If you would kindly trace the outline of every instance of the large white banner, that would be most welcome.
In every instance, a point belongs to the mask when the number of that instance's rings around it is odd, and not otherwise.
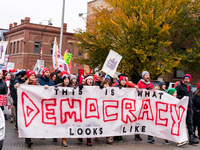
[[[102,70],[104,72],[112,77],[115,75],[118,65],[120,62],[122,58],[123,57],[114,51],[112,50],[111,49],[107,57],[105,62],[104,63]]]
[[[0,41],[0,64],[4,64],[4,60],[5,54],[7,47],[8,41]]]
[[[68,138],[76,138],[81,137],[85,138],[90,137],[106,137],[120,135],[126,135],[143,134],[155,136],[163,139],[167,139],[176,142],[182,142],[187,140],[185,121],[188,101],[188,97],[184,97],[181,101],[164,92],[158,91],[137,90],[133,88],[110,88],[101,89],[98,87],[89,87],[85,86],[81,91],[78,89],[60,87],[56,88],[52,86],[45,90],[43,86],[23,85],[18,88],[18,119],[19,137],[22,138]]]

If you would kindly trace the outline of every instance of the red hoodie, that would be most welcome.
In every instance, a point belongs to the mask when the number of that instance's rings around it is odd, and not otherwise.
[[[150,87],[152,90],[153,88],[154,87],[152,83],[150,82],[151,83],[147,85],[147,84],[140,80],[137,84],[139,88],[144,89],[148,88],[146,87]]]

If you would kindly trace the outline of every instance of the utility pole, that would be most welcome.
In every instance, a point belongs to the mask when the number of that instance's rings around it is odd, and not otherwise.
[[[60,39],[60,52],[62,56],[62,47],[63,35],[63,31],[64,17],[65,4],[65,0],[63,0],[63,8],[62,13],[61,26]]]

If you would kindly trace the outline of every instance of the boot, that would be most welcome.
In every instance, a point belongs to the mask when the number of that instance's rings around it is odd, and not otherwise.
[[[62,146],[67,147],[68,147],[67,143],[66,142],[66,138],[62,138]]]
[[[106,144],[110,144],[113,143],[113,142],[110,137],[106,137]]]
[[[88,146],[92,146],[91,138],[87,138],[87,144]]]
[[[25,142],[28,146],[28,148],[31,148],[31,146],[33,143],[31,140],[31,138],[25,138]]]
[[[53,138],[53,142],[58,142],[57,138]]]
[[[78,138],[79,143],[80,142],[83,142],[83,138]]]
[[[7,120],[7,115],[5,113],[4,116],[5,120]]]
[[[200,142],[198,141],[194,138],[194,135],[190,135],[189,143],[190,145],[197,144]]]

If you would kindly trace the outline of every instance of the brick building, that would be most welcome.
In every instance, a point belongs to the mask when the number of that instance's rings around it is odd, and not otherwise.
[[[40,47],[41,33],[42,29],[44,29],[46,25],[45,25],[30,23],[30,19],[31,18],[27,17],[23,20],[21,20],[21,24],[17,25],[15,22],[10,24],[8,32],[4,33],[5,40],[9,42],[8,43],[6,54],[10,55],[9,62],[15,63],[15,69],[28,69],[32,70],[34,67],[37,61],[40,57]],[[48,69],[53,70],[52,57],[54,38],[57,37],[57,41],[59,46],[60,36],[60,28],[58,27],[49,26],[44,30],[42,40],[43,53],[42,58],[44,61],[45,67],[50,68]],[[73,61],[79,57],[83,57],[82,51],[76,46],[75,47],[74,42],[76,42],[73,38],[74,34],[72,33],[67,32],[67,25],[65,22],[64,27],[63,35],[62,56],[67,48],[71,54],[72,53],[73,54],[72,61],[72,69],[71,73],[75,73],[78,74],[78,69],[80,69],[84,68],[84,65],[81,65]]]
[[[192,84],[195,84],[200,83],[200,72],[194,71],[186,71],[178,70],[174,70],[174,72],[172,73],[167,73],[163,76],[160,76],[158,79],[158,80],[163,81],[173,82],[180,81],[182,80],[182,76],[187,73],[189,73],[192,77]],[[95,0],[88,2],[87,11],[87,20],[91,19],[90,18],[90,14],[91,16],[93,12],[92,10],[93,6],[94,8],[99,7],[105,7],[108,5],[102,0]],[[185,43],[184,47],[187,48],[187,43]]]

